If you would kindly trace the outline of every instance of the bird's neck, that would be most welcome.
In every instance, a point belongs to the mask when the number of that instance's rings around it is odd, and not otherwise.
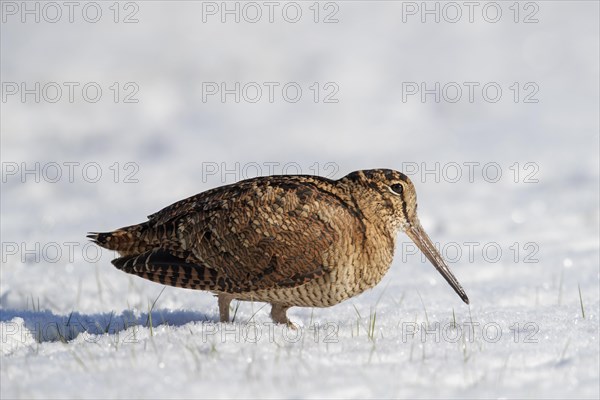
[[[392,224],[389,223],[389,217],[384,210],[378,210],[372,207],[367,207],[360,210],[363,217],[365,230],[363,250],[361,254],[362,259],[362,264],[369,268],[375,268],[387,271],[392,261],[395,249],[397,233]]]

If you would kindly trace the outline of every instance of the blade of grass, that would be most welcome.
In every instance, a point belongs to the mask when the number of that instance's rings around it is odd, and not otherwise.
[[[580,304],[581,308],[582,318],[585,319],[585,312],[582,297],[581,289],[579,284],[578,283],[578,288]]]
[[[157,302],[166,288],[164,285],[162,289],[152,304],[152,306],[148,305],[149,309],[146,323],[147,327],[149,322],[150,324],[151,334],[152,336],[152,318],[151,314]]]
[[[457,326],[456,321],[455,312],[454,308],[452,308],[453,322],[453,329],[456,329]]]
[[[429,330],[429,321],[427,311],[423,300],[421,295],[420,294],[420,293],[417,289],[417,293],[419,297],[423,307],[425,315],[426,323]]]
[[[238,312],[238,310],[240,306],[241,301],[236,301],[236,304],[233,315],[232,320],[231,322],[234,323]]]

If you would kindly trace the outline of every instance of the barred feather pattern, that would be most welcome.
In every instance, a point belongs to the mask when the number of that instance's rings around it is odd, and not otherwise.
[[[416,218],[416,196],[413,185],[404,174],[391,170],[366,170],[354,172],[338,180],[306,175],[258,177],[207,191],[177,202],[149,216],[146,222],[104,233],[91,233],[88,237],[100,246],[117,251],[120,256],[112,262],[120,270],[162,284],[191,289],[207,290],[226,297],[227,301],[219,302],[220,307],[231,299],[265,301],[273,304],[275,313],[285,320],[285,309],[292,306],[326,307],[336,304],[376,285],[389,269],[394,253],[396,233]],[[405,189],[399,194],[389,188],[400,184]],[[221,309],[221,316],[229,314]]]

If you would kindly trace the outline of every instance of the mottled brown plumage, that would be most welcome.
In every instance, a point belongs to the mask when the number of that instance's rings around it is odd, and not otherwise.
[[[334,305],[375,286],[385,275],[393,259],[396,235],[401,230],[406,232],[465,302],[469,299],[422,229],[417,216],[416,194],[413,184],[404,174],[392,170],[378,169],[353,172],[338,180],[303,175],[258,177],[207,191],[175,203],[148,217],[149,221],[107,233],[93,233],[88,236],[101,246],[116,251],[121,255],[112,262],[119,269],[162,284],[210,291],[218,295],[221,321],[229,321],[229,304],[232,299],[271,302],[274,322],[289,323],[285,312],[291,306],[325,307]]]

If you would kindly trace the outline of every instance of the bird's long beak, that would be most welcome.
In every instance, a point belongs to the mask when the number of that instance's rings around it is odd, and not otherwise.
[[[411,224],[405,231],[409,237],[425,255],[427,258],[434,266],[455,291],[466,304],[469,304],[469,300],[464,290],[454,275],[444,261],[439,253],[434,246],[418,220],[416,222]]]

